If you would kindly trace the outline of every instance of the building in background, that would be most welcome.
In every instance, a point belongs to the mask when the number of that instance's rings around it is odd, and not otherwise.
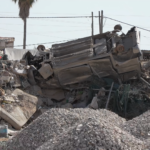
[[[13,48],[14,47],[14,43],[15,39],[14,37],[0,37],[0,50],[4,50],[6,48]]]

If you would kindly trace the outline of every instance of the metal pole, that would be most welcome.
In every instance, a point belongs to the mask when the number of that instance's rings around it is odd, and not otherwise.
[[[141,80],[149,86],[150,86],[150,83],[149,83],[141,77],[140,78]]]
[[[94,31],[94,25],[93,12],[92,13],[92,46],[94,54],[95,55],[96,55],[95,50],[93,47],[94,43],[94,37],[93,39]]]
[[[106,108],[107,110],[108,106],[110,99],[111,94],[113,86],[114,86],[114,82],[113,81],[109,92],[109,93],[106,105],[105,109]]]
[[[94,33],[94,29],[93,25],[94,27],[93,22],[93,12],[91,13],[92,17],[92,39],[93,37]]]
[[[100,16],[101,18],[100,14],[100,10],[98,14],[99,14],[99,33],[101,33],[101,20]]]
[[[101,32],[99,33],[103,33],[103,9],[101,12]]]

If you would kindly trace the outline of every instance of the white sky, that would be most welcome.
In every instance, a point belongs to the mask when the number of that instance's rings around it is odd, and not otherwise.
[[[150,4],[150,0],[38,0],[33,6],[30,10],[30,17],[44,17],[67,16],[80,16],[91,15],[92,10],[94,13],[94,15],[98,15],[98,11],[103,10],[105,16],[113,18],[131,24],[145,28],[150,30],[150,21],[149,23],[150,15],[150,10],[149,8]],[[60,19],[27,19],[27,44],[31,44],[52,42],[73,39],[85,37],[91,35],[91,18],[85,18],[79,19],[75,18],[71,19]],[[0,36],[5,37],[15,37],[15,45],[23,45],[23,22],[20,18],[18,19],[4,19],[0,18]],[[18,17],[19,11],[18,5],[10,0],[0,0],[2,2],[0,6],[0,17]],[[138,29],[141,31],[141,49],[150,49],[150,32]],[[104,19],[105,24],[104,28],[104,32],[112,30],[115,24],[119,23],[108,19],[106,20]],[[99,32],[98,20],[97,17],[94,21],[94,34],[98,34]],[[127,25],[121,24],[123,28],[123,32],[125,33],[132,27]],[[51,44],[46,44],[45,47],[51,47]],[[29,46],[27,48],[32,48],[35,46]],[[21,46],[16,48],[22,48]]]

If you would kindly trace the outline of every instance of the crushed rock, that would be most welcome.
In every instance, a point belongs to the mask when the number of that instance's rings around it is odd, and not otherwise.
[[[150,138],[150,110],[148,110],[148,111],[137,117],[132,119],[133,120],[126,121],[125,124],[124,124],[121,126],[123,130],[124,129],[126,131],[127,131],[131,134],[140,139],[143,140]]]
[[[78,150],[76,149],[85,150],[89,150],[93,149],[100,150],[98,149],[109,150],[117,150],[121,149],[126,150],[130,148],[130,149],[135,150],[140,150],[145,148],[143,142],[139,140],[127,133],[123,131],[119,128],[115,126],[108,125],[108,121],[91,119],[90,118],[84,120],[80,122],[80,124],[75,125],[66,131],[45,143],[40,147],[36,150],[51,150],[49,149],[56,150]]]
[[[126,124],[126,121],[114,113],[104,109],[98,110],[94,110],[86,108],[87,109],[53,109],[55,108],[49,110],[43,114],[34,121],[26,128],[23,131],[7,142],[6,146],[1,149],[6,150],[12,149],[15,150],[46,150],[46,149],[53,150],[69,150],[67,149],[76,150],[89,150],[87,149],[94,150],[118,149],[125,150],[129,149],[134,150],[144,150],[148,149],[146,142],[149,142],[149,140],[145,141],[139,139],[132,135],[128,132],[123,130],[122,126]]]

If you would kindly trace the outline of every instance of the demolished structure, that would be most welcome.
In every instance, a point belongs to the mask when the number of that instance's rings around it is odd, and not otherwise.
[[[93,109],[106,108],[111,110],[128,119],[132,118],[147,110],[148,106],[150,105],[149,92],[149,88],[150,84],[148,82],[150,76],[149,75],[150,62],[142,59],[142,53],[140,49],[140,35],[135,26],[125,34],[123,32],[120,36],[118,33],[118,29],[114,28],[113,32],[109,32],[71,41],[64,43],[52,45],[51,49],[45,49],[44,46],[40,45],[36,53],[28,52],[24,53],[21,60],[15,60],[15,56],[12,49],[6,49],[6,54],[9,60],[1,60],[0,63],[0,95],[1,93],[0,102],[1,100],[0,109],[0,117],[16,129],[20,129],[25,125],[31,121],[34,117],[48,109],[55,107],[62,108],[83,108],[88,107]],[[13,59],[10,58],[13,54]]]

